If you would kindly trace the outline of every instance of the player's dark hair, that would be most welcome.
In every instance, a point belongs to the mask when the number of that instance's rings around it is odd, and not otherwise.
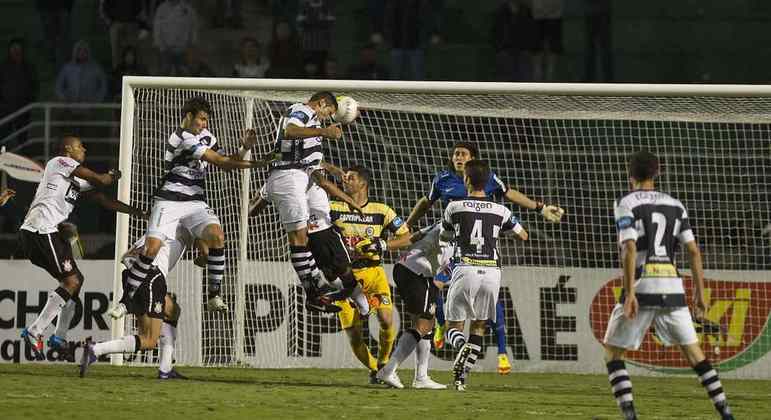
[[[451,155],[454,154],[456,148],[464,148],[468,150],[470,152],[472,159],[475,159],[479,157],[479,152],[477,146],[474,144],[469,142],[461,141],[463,142],[459,142],[455,143],[451,152]]]
[[[465,164],[465,174],[469,179],[470,184],[474,190],[484,190],[485,187],[490,177],[490,169],[489,165],[485,160],[473,159]]]
[[[636,180],[640,181],[652,179],[659,173],[659,159],[652,153],[645,150],[641,150],[632,154],[629,160],[629,175]]]
[[[371,171],[367,168],[361,165],[353,165],[349,167],[348,166],[347,171],[356,172],[359,177],[364,180],[368,187],[370,186],[371,180]]]
[[[184,104],[182,108],[182,114],[183,118],[187,116],[188,113],[192,113],[193,116],[195,116],[201,111],[206,112],[210,117],[213,111],[211,106],[209,102],[202,96],[195,96],[195,97],[188,99]]]
[[[326,91],[322,91],[318,92],[311,96],[310,102],[315,102],[319,101],[323,99],[329,104],[333,105],[336,110],[338,107],[337,98],[330,92]]]

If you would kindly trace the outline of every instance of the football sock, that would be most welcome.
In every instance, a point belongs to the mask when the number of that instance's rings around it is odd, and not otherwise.
[[[74,300],[70,299],[64,306],[61,310],[56,323],[56,329],[54,335],[66,341],[67,335],[70,328],[71,321],[75,314],[76,304]]]
[[[28,328],[29,333],[34,337],[40,336],[50,324],[56,316],[58,316],[62,309],[71,298],[70,294],[66,289],[59,287],[48,294],[48,298],[42,310],[36,319]]]
[[[415,379],[420,380],[428,377],[428,367],[429,365],[432,334],[428,334],[418,341],[415,351],[416,356],[415,361],[416,366],[415,373]]]
[[[503,303],[499,300],[496,306],[496,321],[491,323],[494,330],[497,343],[498,354],[506,354],[506,334],[504,312]]]
[[[369,303],[366,296],[363,291],[361,284],[357,283],[352,293],[351,298],[354,302],[361,316],[370,313],[370,308]]]
[[[225,264],[224,248],[210,248],[207,261],[208,294],[210,298],[216,296],[220,295],[221,284],[224,276]]]
[[[625,405],[627,405],[633,402],[632,385],[628,372],[625,367],[625,364],[623,360],[612,360],[606,364],[608,373],[609,381],[615,398],[617,403],[623,410]]]
[[[464,372],[470,371],[474,366],[477,360],[481,354],[483,337],[478,335],[470,335],[468,342],[464,345],[469,348],[470,352],[465,361],[464,366]]]
[[[459,350],[465,345],[466,339],[462,331],[454,328],[449,328],[445,334],[445,339],[454,349]]]
[[[176,336],[176,327],[175,327],[168,323],[164,322],[161,327],[160,337],[159,341],[160,343],[159,370],[164,373],[170,372],[173,368],[172,364],[173,358],[174,347]]]
[[[98,357],[105,354],[124,353],[133,353],[140,350],[140,338],[136,335],[129,335],[117,339],[99,343],[93,345],[94,354]]]
[[[311,282],[318,277],[318,269],[314,258],[308,246],[290,246],[290,257],[293,267],[297,274],[302,284],[303,288],[307,291],[316,285]]]
[[[396,328],[393,324],[386,328],[381,327],[380,330],[378,348],[378,358],[377,362],[379,366],[385,365],[389,360],[394,346],[394,342],[397,334]]]
[[[148,274],[152,271],[152,265],[155,258],[148,257],[142,254],[140,254],[134,264],[132,265],[127,282],[130,287],[126,292],[131,299],[136,291],[147,278]]]
[[[363,339],[359,339],[350,342],[350,344],[354,354],[361,363],[371,371],[377,371],[377,363],[376,359],[372,356],[368,347]]]
[[[408,329],[402,334],[390,359],[383,369],[388,374],[393,373],[403,361],[409,357],[416,348],[417,344],[421,338],[418,332],[413,329]]]
[[[709,361],[705,359],[693,367],[702,385],[707,391],[709,397],[718,412],[723,416],[727,416],[731,415],[731,411],[721,384],[717,371],[714,369]]]

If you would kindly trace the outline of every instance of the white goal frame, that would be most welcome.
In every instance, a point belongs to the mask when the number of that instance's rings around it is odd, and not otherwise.
[[[226,91],[250,91],[269,90],[292,91],[313,91],[326,90],[334,92],[365,91],[386,93],[437,94],[490,94],[627,97],[771,97],[771,85],[734,85],[660,84],[596,84],[574,83],[528,83],[380,81],[272,79],[196,78],[154,77],[125,76],[123,80],[121,117],[119,167],[123,175],[118,184],[118,199],[130,204],[133,196],[130,187],[134,124],[135,88],[200,89]],[[113,288],[115,292],[112,304],[116,303],[122,291],[120,258],[129,246],[129,218],[127,214],[118,213],[116,226],[115,265]],[[244,171],[240,219],[243,223],[239,233],[241,251],[239,258],[247,260],[247,231],[246,227],[249,197],[249,171]],[[243,296],[238,296],[236,303],[237,349],[242,350],[244,314],[243,308],[244,302]],[[125,321],[112,319],[112,338],[118,338],[124,334]],[[111,355],[112,364],[123,365],[123,354]],[[247,107],[250,111],[254,104],[253,100]],[[247,122],[252,120],[246,116]]]

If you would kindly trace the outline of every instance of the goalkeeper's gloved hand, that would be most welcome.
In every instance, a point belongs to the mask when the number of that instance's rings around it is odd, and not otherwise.
[[[374,239],[364,239],[358,242],[355,246],[357,252],[364,255],[368,254],[373,255],[378,255],[387,249],[387,245],[386,241],[380,238],[376,238]]]
[[[542,202],[538,202],[536,206],[535,210],[540,212],[543,217],[547,220],[554,223],[558,223],[561,219],[565,212],[564,209],[557,206],[550,205],[546,205]]]
[[[112,169],[108,171],[108,173],[113,179],[113,183],[117,182],[121,177],[122,175],[121,171],[117,169]]]

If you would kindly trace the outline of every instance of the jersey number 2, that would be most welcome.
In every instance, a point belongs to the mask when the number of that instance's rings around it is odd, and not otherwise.
[[[666,228],[667,220],[665,215],[656,211],[651,214],[652,222],[656,227],[655,239],[654,246],[655,247],[654,252],[656,256],[666,256],[667,252],[666,247],[661,245],[663,240]]]

